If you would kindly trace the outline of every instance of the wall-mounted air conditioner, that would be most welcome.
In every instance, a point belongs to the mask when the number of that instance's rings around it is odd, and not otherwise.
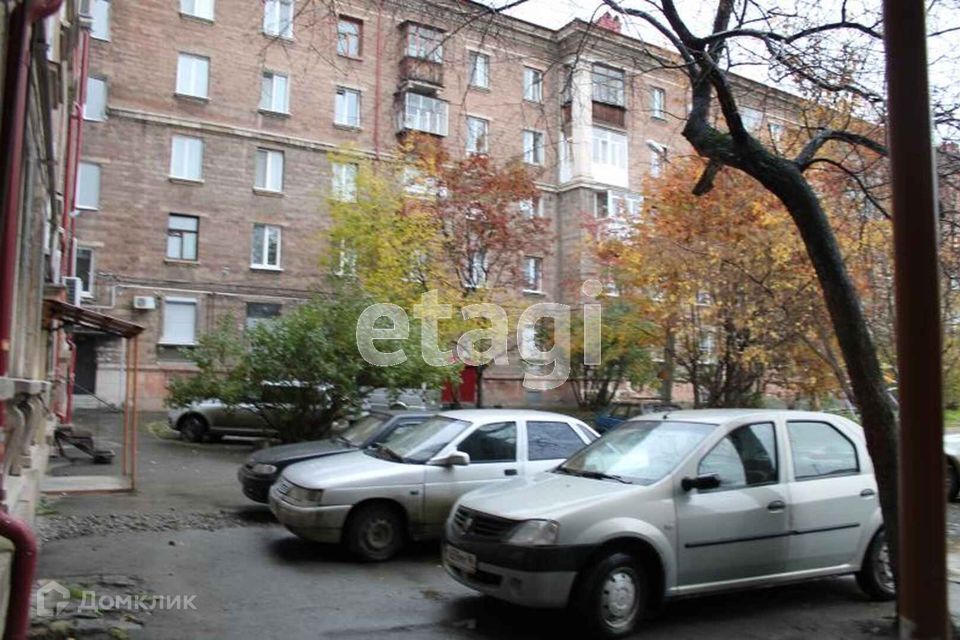
[[[80,306],[82,298],[83,289],[82,280],[78,277],[64,277],[63,282],[66,288],[66,302],[71,305]]]
[[[156,299],[152,296],[135,296],[133,300],[133,308],[139,310],[154,310],[156,307]]]

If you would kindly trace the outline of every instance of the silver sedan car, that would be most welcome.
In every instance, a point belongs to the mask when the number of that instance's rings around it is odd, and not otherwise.
[[[387,560],[400,550],[406,538],[420,540],[439,537],[451,507],[463,494],[478,488],[553,468],[599,436],[588,426],[575,418],[548,412],[499,409],[447,411],[369,449],[295,464],[285,469],[280,480],[270,489],[269,506],[280,522],[298,536],[320,542],[345,543],[354,554],[365,560]]]
[[[589,637],[618,637],[629,634],[646,613],[668,598],[768,585],[824,576],[855,574],[861,587],[872,597],[885,600],[895,596],[875,479],[861,427],[844,418],[825,413],[747,410],[679,411],[656,417],[640,416],[632,419],[550,471],[479,490],[464,497],[453,510],[444,532],[443,563],[452,577],[475,590],[525,606],[571,607],[590,628]]]

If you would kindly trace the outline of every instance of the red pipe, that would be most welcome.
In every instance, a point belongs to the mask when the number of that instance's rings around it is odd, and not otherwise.
[[[2,234],[0,257],[0,378],[9,374],[20,205],[20,194],[28,89],[31,60],[32,25],[59,10],[64,0],[23,0],[11,13],[8,28],[7,58],[4,79],[4,107],[0,120],[0,226]],[[0,509],[0,536],[9,539],[14,545],[11,584],[4,634],[4,640],[23,640],[28,632],[31,589],[37,562],[37,547],[35,535],[26,524]],[[6,408],[0,406],[0,428],[6,428]],[[0,472],[0,500],[4,499],[2,471]]]

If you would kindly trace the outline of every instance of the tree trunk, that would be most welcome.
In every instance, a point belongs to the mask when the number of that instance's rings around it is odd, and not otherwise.
[[[485,366],[480,365],[476,367],[476,408],[483,408],[483,375],[485,368]]]
[[[663,402],[668,403],[672,403],[672,397],[674,377],[674,369],[673,354],[675,346],[675,338],[672,328],[668,327],[666,331],[663,364],[662,363],[661,393],[660,395]]]

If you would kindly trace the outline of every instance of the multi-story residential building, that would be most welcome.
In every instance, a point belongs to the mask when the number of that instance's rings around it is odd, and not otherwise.
[[[339,250],[324,243],[326,198],[351,192],[356,171],[331,154],[344,146],[371,157],[389,158],[403,132],[418,131],[441,137],[453,153],[488,152],[498,160],[522,159],[534,172],[541,195],[529,210],[549,219],[552,230],[536,255],[526,256],[527,282],[517,286],[530,301],[580,302],[582,281],[600,275],[589,251],[587,219],[612,218],[640,210],[644,177],[658,175],[671,154],[688,152],[679,134],[687,99],[682,73],[657,61],[669,54],[620,33],[618,20],[607,16],[595,26],[576,19],[557,31],[490,12],[486,5],[440,0],[417,2],[352,0],[335,4],[338,13],[310,0],[147,0],[131,3],[91,0],[95,6],[84,146],[77,196],[79,245],[76,256],[87,306],[130,319],[146,327],[141,354],[145,408],[160,408],[169,377],[191,370],[181,351],[227,312],[252,324],[272,317],[323,286],[329,274],[320,266],[325,253]],[[122,370],[114,339],[90,334],[80,341],[77,390],[116,400]],[[518,367],[492,368],[486,373],[485,398],[489,404],[570,400],[561,390],[546,397],[522,392]],[[756,111],[755,125],[781,126],[774,116],[788,104],[781,99]]]

